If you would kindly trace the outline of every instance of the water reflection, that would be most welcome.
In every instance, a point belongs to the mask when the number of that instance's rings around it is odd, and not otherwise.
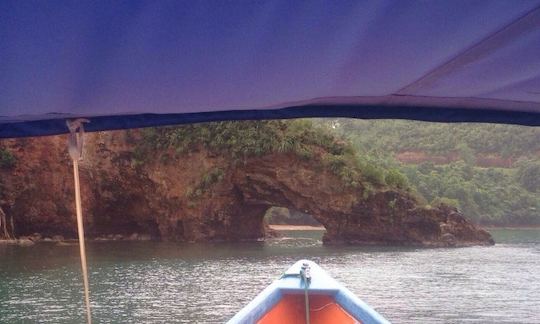
[[[333,276],[395,323],[505,322],[538,323],[537,311],[540,307],[540,230],[520,232],[497,230],[493,233],[500,244],[493,247],[475,247],[459,249],[425,249],[337,247],[324,247],[321,243],[322,232],[285,232],[283,237],[255,243],[223,244],[186,244],[143,242],[124,242],[92,243],[88,246],[90,270],[91,294],[95,321],[101,323],[131,322],[136,323],[217,323],[225,321],[274,279],[299,258],[309,258],[319,263]],[[83,322],[84,318],[77,246],[57,246],[53,244],[41,244],[31,247],[0,246],[0,323],[24,322],[61,323]]]

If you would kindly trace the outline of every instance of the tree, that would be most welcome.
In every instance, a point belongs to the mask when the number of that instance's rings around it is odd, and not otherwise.
[[[398,170],[394,168],[393,168],[388,171],[388,172],[385,177],[385,181],[387,185],[396,187],[397,188],[402,189],[406,189],[408,186],[408,182],[406,177]]]
[[[524,188],[531,192],[540,192],[540,162],[536,162],[528,161],[529,162],[524,162],[518,170],[517,176],[519,181],[523,188]]]
[[[0,239],[11,239],[13,238],[8,229],[7,219],[6,215],[0,206]]]

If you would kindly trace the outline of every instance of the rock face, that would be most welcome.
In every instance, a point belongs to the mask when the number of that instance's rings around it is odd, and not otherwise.
[[[263,218],[267,209],[273,206],[280,206],[310,214],[327,229],[324,239],[325,244],[362,244],[432,246],[436,247],[493,244],[491,236],[468,221],[457,211],[448,207],[423,208],[406,192],[381,188],[375,190],[360,186],[353,188],[344,186],[340,178],[317,162],[317,155],[308,161],[293,154],[270,154],[233,162],[202,149],[176,157],[174,152],[161,152],[144,164],[137,163],[133,158],[133,149],[138,133],[121,131],[89,134],[85,143],[85,158],[81,165],[81,181],[86,233],[90,237],[102,237],[110,234],[137,235],[156,239],[186,241],[236,241],[261,239],[265,236],[266,228]],[[8,216],[13,218],[16,236],[29,235],[37,232],[49,237],[60,234],[67,238],[75,237],[75,226],[71,161],[68,157],[65,136],[11,140],[1,143],[17,157],[16,167],[0,171],[1,179],[0,205]]]

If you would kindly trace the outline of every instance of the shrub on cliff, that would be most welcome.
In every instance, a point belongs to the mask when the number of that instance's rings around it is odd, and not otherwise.
[[[186,193],[185,191],[186,196],[193,199],[201,197],[204,193],[208,191],[213,185],[223,180],[225,174],[223,170],[219,168],[213,168],[202,175],[200,182],[194,187],[187,188]]]
[[[384,169],[377,165],[376,161],[372,161],[366,156],[358,156],[357,154],[356,164],[359,170],[361,170],[362,176],[365,180],[376,186],[381,186],[386,184],[385,179],[384,173]]]
[[[0,168],[7,169],[11,168],[15,166],[16,160],[15,156],[9,151],[3,148],[0,148]]]
[[[406,177],[398,170],[394,168],[391,168],[387,173],[385,177],[385,181],[387,185],[396,187],[397,188],[402,189],[406,189],[408,186],[408,181]]]
[[[437,207],[445,205],[457,208],[461,208],[460,207],[459,201],[455,199],[451,199],[446,197],[435,197],[437,198],[433,199],[430,205],[434,207]]]

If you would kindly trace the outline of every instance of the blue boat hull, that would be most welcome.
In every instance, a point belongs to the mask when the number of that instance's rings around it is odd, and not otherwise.
[[[311,324],[324,323],[389,323],[386,319],[342,285],[331,277],[315,263],[307,260],[300,260],[287,270],[282,277],[274,282],[265,289],[229,321],[228,324],[258,323],[262,324],[277,323],[307,323]],[[304,268],[308,268],[310,273],[307,279],[301,275]]]

